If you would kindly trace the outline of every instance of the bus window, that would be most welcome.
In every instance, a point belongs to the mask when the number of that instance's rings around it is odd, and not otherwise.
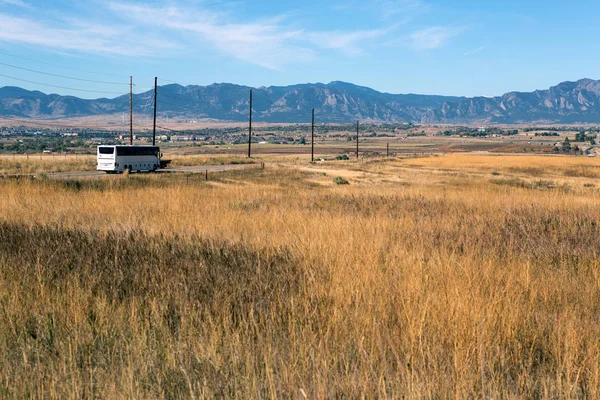
[[[160,148],[154,147],[130,146],[132,147],[117,147],[117,155],[122,156],[154,156],[158,157],[159,149]]]

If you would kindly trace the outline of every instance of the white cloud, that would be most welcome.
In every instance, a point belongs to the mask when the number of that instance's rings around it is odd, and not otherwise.
[[[411,46],[416,49],[434,49],[442,46],[452,37],[462,32],[465,28],[454,28],[439,26],[435,26],[416,31],[409,35]]]
[[[189,38],[189,34],[193,34],[215,46],[219,50],[242,60],[268,68],[277,69],[285,62],[310,59],[314,57],[314,52],[309,49],[300,47],[291,43],[300,36],[300,31],[284,31],[279,25],[278,18],[251,23],[225,23],[219,15],[209,12],[198,12],[190,10],[183,10],[176,7],[155,7],[133,4],[109,3],[108,7],[121,16],[143,26],[152,26],[180,33],[182,37],[186,37],[189,42],[195,42]]]
[[[241,23],[235,7],[207,5],[204,1],[173,0],[164,6],[155,2],[143,3],[99,0],[93,3],[97,10],[93,15],[77,13],[91,8],[87,7],[71,10],[55,10],[52,19],[36,18],[36,12],[27,17],[15,17],[7,13],[0,13],[0,41],[41,46],[57,51],[96,53],[135,57],[163,57],[175,55],[175,51],[200,52],[211,48],[222,54],[256,65],[275,70],[282,69],[287,65],[314,61],[327,51],[333,50],[347,56],[360,56],[368,46],[379,45],[398,30],[399,22],[381,28],[349,30],[312,30],[304,28],[287,16],[280,15],[264,19],[246,19]],[[405,36],[399,40],[410,41],[415,47],[432,48],[440,46],[453,32],[451,28],[433,27]],[[421,0],[374,0],[389,17],[395,16],[403,10],[422,7]],[[17,4],[23,0],[0,0],[0,4],[5,3]]]
[[[361,12],[362,14],[369,13],[374,13],[377,17],[383,21],[387,21],[393,19],[400,18],[403,23],[410,21],[416,14],[425,11],[430,7],[423,0],[371,0],[367,1],[361,0],[345,0],[345,1],[333,4],[329,7],[335,12],[346,11]]]
[[[425,3],[420,0],[378,0],[377,2],[381,10],[382,16],[384,20],[387,20],[401,16],[405,17],[410,14],[414,14],[416,11],[425,9],[426,7]]]
[[[348,55],[358,55],[362,53],[362,50],[359,46],[360,43],[371,39],[375,39],[383,35],[389,31],[384,29],[377,30],[366,30],[350,32],[336,31],[307,33],[307,38],[320,47],[327,49],[334,49],[339,50]]]
[[[46,24],[25,18],[18,18],[0,13],[0,41],[16,43],[21,43],[48,47],[57,50],[72,50],[93,53],[101,53],[128,56],[148,56],[152,54],[152,48],[158,49],[173,48],[174,44],[163,40],[137,36],[126,30],[105,26],[100,28],[90,24],[86,26],[69,25],[62,28],[55,28]]]
[[[22,7],[28,8],[30,7],[28,4],[21,0],[0,0],[0,5],[5,4]]]
[[[147,5],[110,2],[108,7],[121,16],[138,24],[160,27],[184,34],[191,33],[211,44],[221,51],[233,57],[271,69],[279,69],[289,63],[313,60],[319,56],[316,48],[337,50],[347,55],[359,55],[362,51],[360,42],[375,39],[389,30],[327,31],[307,31],[303,29],[295,29],[286,26],[286,19],[282,16],[246,23],[237,23],[229,22],[230,18],[205,10],[191,10],[172,6],[166,7],[154,7]]]

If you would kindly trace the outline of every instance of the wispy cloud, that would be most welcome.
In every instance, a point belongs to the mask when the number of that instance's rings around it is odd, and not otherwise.
[[[173,43],[159,39],[151,38],[147,36],[140,37],[124,28],[111,27],[107,26],[100,28],[90,24],[79,26],[74,24],[60,28],[56,28],[47,24],[26,18],[17,18],[10,15],[0,13],[0,42],[20,43],[47,47],[56,50],[69,50],[129,56],[148,56],[152,54],[151,48],[162,49],[176,47]]]
[[[345,0],[345,1],[333,4],[330,8],[336,12],[343,11],[356,11],[364,13],[371,13],[376,15],[381,20],[386,22],[390,20],[399,18],[401,22],[408,22],[418,13],[423,12],[429,9],[429,5],[422,0],[372,0],[368,1],[360,0]]]
[[[426,7],[422,0],[373,0],[380,11],[388,21],[384,23],[378,22],[376,29],[364,24],[361,29],[312,29],[302,25],[302,20],[294,20],[293,15],[273,15],[267,18],[243,18],[237,13],[238,7],[232,7],[218,0],[211,2],[191,0],[171,0],[167,3],[97,0],[93,15],[89,14],[90,4],[72,9],[55,9],[51,20],[40,11],[17,17],[6,12],[0,12],[0,42],[18,43],[44,47],[56,51],[96,53],[135,57],[159,57],[172,56],[186,51],[211,50],[239,60],[273,70],[280,70],[291,64],[313,62],[333,51],[347,57],[357,57],[366,53],[368,48],[385,44],[395,44],[420,49],[432,49],[440,47],[451,37],[459,33],[461,28],[435,26],[408,33],[400,33],[399,16]],[[0,0],[0,4],[25,4],[23,0]]]
[[[5,4],[15,6],[23,7],[28,8],[30,7],[29,4],[28,4],[21,0],[0,0],[0,5]]]
[[[450,38],[463,32],[467,28],[461,27],[454,27],[435,26],[415,31],[409,35],[410,45],[416,49],[434,49],[443,46]]]
[[[398,17],[407,17],[414,14],[415,12],[424,10],[429,7],[421,0],[378,0],[377,2],[379,7],[380,7],[383,19],[387,20]]]
[[[307,33],[307,38],[317,45],[322,48],[339,50],[348,55],[359,55],[364,51],[359,46],[362,42],[378,38],[389,32],[392,28],[388,29],[364,30],[350,32],[336,31]]]
[[[276,18],[268,19],[251,23],[233,23],[227,22],[218,14],[206,11],[201,12],[171,6],[167,7],[155,7],[144,5],[116,3],[108,3],[109,8],[123,17],[139,25],[169,30],[173,33],[178,33],[190,44],[200,39],[214,46],[221,51],[242,60],[268,68],[277,69],[287,60],[306,60],[314,57],[314,51],[292,44],[300,35],[301,31],[295,30],[283,30],[280,26],[280,20]]]
[[[271,69],[279,69],[289,63],[313,60],[318,57],[318,49],[335,49],[347,55],[358,55],[362,53],[361,44],[366,41],[376,39],[389,30],[383,29],[347,31],[310,31],[305,29],[288,27],[288,22],[286,16],[278,16],[248,23],[229,22],[231,18],[206,10],[186,9],[175,6],[157,7],[146,5],[111,2],[107,5],[113,11],[135,23],[158,27],[182,34],[192,34],[230,56]]]
[[[487,45],[483,45],[477,48],[472,50],[465,53],[464,52],[464,56],[468,56],[474,54],[475,54],[483,50],[487,47]]]

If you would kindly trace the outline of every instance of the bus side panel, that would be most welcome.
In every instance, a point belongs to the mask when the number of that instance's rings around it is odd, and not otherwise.
[[[121,171],[125,170],[130,165],[132,171],[151,171],[158,168],[160,164],[158,157],[154,156],[117,156],[116,161],[118,165],[117,169]]]

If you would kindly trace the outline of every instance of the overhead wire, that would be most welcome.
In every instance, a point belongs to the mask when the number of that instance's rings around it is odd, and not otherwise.
[[[102,81],[86,79],[72,77],[56,74],[45,72],[27,68],[21,67],[6,63],[0,62],[0,65],[6,66],[12,68],[26,71],[60,78],[78,81],[96,83],[112,85],[129,85],[129,83],[119,82],[114,82]]]
[[[75,91],[82,92],[94,93],[115,94],[122,95],[124,94],[119,92],[105,91],[93,90],[81,89],[63,86],[43,83],[10,76],[8,75],[0,74],[0,77],[2,77],[19,81],[29,83],[45,86]]]
[[[122,77],[121,75],[105,73],[106,72],[98,72],[92,71],[73,68],[45,62],[29,58],[16,55],[2,51],[0,51],[0,54],[20,59],[33,62],[44,65],[52,66],[58,68],[84,73],[91,74],[108,76],[117,77]]]
[[[185,85],[177,81],[175,81],[158,77],[158,80],[161,81],[182,86],[191,86],[189,85]]]
[[[186,133],[185,131],[177,130],[175,130],[168,128],[157,125],[156,127],[161,129],[176,133]]]

